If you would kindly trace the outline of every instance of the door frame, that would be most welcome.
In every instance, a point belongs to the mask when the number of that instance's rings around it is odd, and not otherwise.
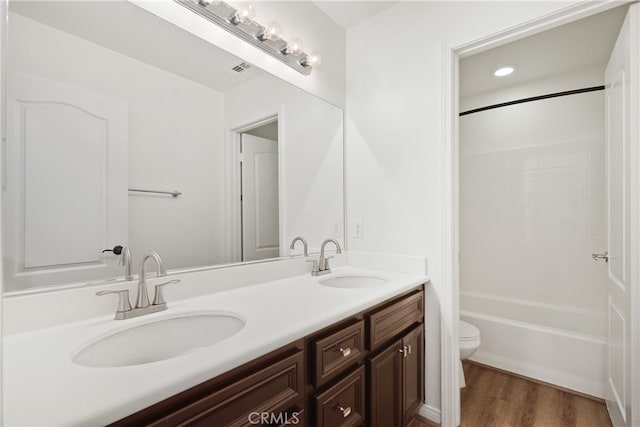
[[[242,246],[241,242],[242,234],[242,224],[240,219],[241,211],[241,189],[240,150],[241,134],[261,126],[278,121],[278,166],[279,228],[279,243],[281,255],[286,245],[284,241],[286,236],[284,232],[285,216],[284,204],[285,194],[282,183],[285,182],[284,159],[284,142],[285,138],[283,122],[284,118],[284,112],[282,108],[277,112],[271,113],[266,116],[228,128],[225,132],[225,215],[226,219],[225,242],[225,263],[233,263],[242,262]]]
[[[635,0],[625,0],[620,2],[583,2],[564,8],[497,33],[456,46],[442,44],[442,78],[443,96],[442,100],[443,122],[442,201],[443,211],[441,228],[443,234],[442,243],[442,266],[444,274],[444,283],[449,285],[441,302],[441,406],[441,426],[456,426],[460,424],[459,354],[458,333],[458,320],[460,315],[459,262],[459,154],[459,65],[460,59],[602,12],[621,5],[633,3]],[[636,296],[632,302],[632,320],[636,325],[640,320],[640,284],[637,277],[633,284]],[[635,341],[632,346],[636,351],[632,353],[632,363],[640,367],[640,338],[637,331],[631,338]],[[640,373],[632,380],[632,390],[640,396]],[[636,402],[632,410],[634,420],[640,418],[640,402]],[[632,246],[639,247],[640,239],[636,234]],[[640,270],[640,260],[636,260],[635,272]]]

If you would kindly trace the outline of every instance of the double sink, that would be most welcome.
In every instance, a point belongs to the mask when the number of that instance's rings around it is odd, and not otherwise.
[[[246,325],[245,319],[237,313],[209,312],[199,311],[171,316],[167,315],[136,326],[123,329],[95,339],[77,350],[72,356],[73,363],[83,366],[103,368],[141,365],[174,358],[215,345],[240,332]],[[359,289],[383,286],[388,283],[387,279],[374,276],[353,274],[329,277],[319,280],[318,284],[325,287],[341,289]]]

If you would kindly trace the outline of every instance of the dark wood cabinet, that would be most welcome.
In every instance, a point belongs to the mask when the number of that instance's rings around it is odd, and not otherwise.
[[[312,340],[312,349],[313,359],[312,363],[314,370],[314,386],[320,387],[344,371],[344,369],[357,362],[363,354],[364,346],[364,333],[365,327],[363,321],[359,321],[354,324],[341,329],[340,330],[322,338]]]
[[[417,410],[424,400],[424,368],[425,364],[424,347],[424,328],[420,324],[402,338],[403,356],[402,363],[403,367],[402,374],[402,395],[403,425],[406,426],[413,417]]]
[[[305,393],[305,361],[304,340],[299,340],[235,369],[169,398],[116,422],[111,425],[122,427],[157,426],[225,426],[278,425],[287,420],[302,420],[296,425],[304,427]],[[264,417],[265,423],[259,417]]]
[[[401,346],[401,340],[391,344],[379,354],[369,359],[368,363],[369,379],[369,385],[368,390],[370,409],[370,423],[371,427],[391,427],[400,425],[401,414],[400,410],[402,389],[402,360],[400,352]]]
[[[347,426],[404,427],[413,417],[424,397],[424,333],[423,328],[424,310],[422,286],[334,324],[239,367],[149,407],[113,424],[117,426],[264,426],[285,425],[329,427]]]
[[[370,427],[396,427],[405,426],[410,422],[424,397],[424,338],[423,326],[420,324],[400,339],[391,343],[382,351],[368,360],[368,367],[370,380],[368,394],[370,398]]]
[[[421,323],[424,315],[423,292],[419,291],[400,299],[381,309],[375,311],[368,315],[369,332],[368,349],[374,351],[381,347],[388,341],[416,323]]]
[[[314,425],[321,427],[335,427],[360,426],[364,425],[365,419],[365,368],[361,366],[346,377],[315,397],[315,409],[316,416]]]

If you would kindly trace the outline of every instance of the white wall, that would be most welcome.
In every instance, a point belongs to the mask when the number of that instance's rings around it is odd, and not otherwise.
[[[122,99],[129,106],[129,187],[157,190],[178,190],[184,192],[182,197],[130,195],[129,200],[129,242],[136,265],[143,254],[155,249],[162,255],[167,268],[173,268],[220,263],[224,258],[224,96],[219,92],[16,14],[11,13],[10,37],[31,46],[28,50],[19,48],[20,43],[10,43],[8,66],[28,73],[40,75]]]
[[[436,298],[441,298],[452,284],[442,282],[441,256],[443,239],[441,206],[442,194],[441,164],[443,157],[443,75],[443,50],[463,44],[522,23],[568,5],[563,2],[402,2],[348,30],[346,75],[347,93],[347,191],[349,220],[363,219],[365,223],[365,237],[356,240],[350,232],[348,243],[351,250],[427,255]],[[439,334],[432,332],[440,327],[432,319],[427,320],[427,404],[440,408],[440,377]]]
[[[226,92],[226,115],[229,129],[241,127],[274,114],[283,113],[279,120],[279,154],[283,168],[280,183],[284,203],[281,214],[284,225],[283,245],[286,249],[295,236],[305,236],[311,249],[317,250],[324,239],[334,237],[344,245],[343,234],[335,235],[333,223],[343,224],[343,112],[338,108],[270,75],[263,74]],[[260,97],[254,96],[257,91],[261,93]]]
[[[241,58],[297,86],[342,108],[345,104],[345,31],[310,1],[260,1],[252,3],[256,11],[256,21],[263,24],[273,20],[279,21],[283,29],[283,38],[288,39],[298,37],[302,39],[307,52],[318,51],[322,57],[322,64],[314,69],[310,76],[303,75],[251,45],[200,17],[176,3],[163,1],[129,0],[135,4],[159,16]],[[236,5],[240,2],[231,2]]]
[[[558,75],[551,75],[538,79],[507,86],[500,90],[497,90],[464,96],[465,88],[461,86],[461,97],[459,107],[461,112],[490,105],[536,96],[565,91],[603,85],[603,71],[606,63],[600,63]],[[460,61],[463,68],[465,60]]]

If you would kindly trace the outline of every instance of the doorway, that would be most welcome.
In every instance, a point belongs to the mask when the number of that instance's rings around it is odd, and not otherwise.
[[[584,255],[585,250],[589,251],[586,258],[591,264],[588,268],[595,272],[597,268],[602,270],[597,275],[601,280],[598,301],[592,300],[590,302],[600,304],[597,310],[592,310],[594,307],[571,307],[567,305],[576,301],[569,301],[572,294],[577,301],[591,298],[587,295],[589,292],[577,292],[579,286],[564,295],[552,288],[540,289],[535,283],[522,289],[523,295],[501,295],[500,292],[507,289],[500,284],[493,283],[487,288],[490,292],[484,292],[491,295],[496,303],[493,305],[495,309],[505,311],[498,316],[493,313],[479,313],[484,316],[476,316],[476,318],[484,317],[479,320],[479,324],[487,321],[504,320],[507,315],[506,312],[516,313],[517,315],[531,315],[531,311],[542,307],[551,311],[547,312],[561,316],[567,313],[577,316],[575,320],[564,319],[564,326],[588,326],[589,324],[598,328],[601,339],[587,340],[589,344],[600,344],[600,350],[598,350],[600,360],[590,360],[601,374],[599,384],[592,384],[593,390],[602,389],[602,396],[606,399],[610,415],[617,425],[631,425],[633,417],[638,417],[637,411],[639,408],[631,408],[638,403],[632,399],[632,391],[637,389],[638,373],[629,361],[638,360],[638,353],[631,351],[634,339],[637,345],[637,328],[638,310],[640,298],[638,296],[637,253],[632,248],[637,248],[637,218],[631,222],[626,222],[627,228],[623,235],[626,236],[623,240],[627,240],[629,246],[624,250],[619,248],[618,256],[629,257],[628,267],[630,268],[626,279],[627,301],[629,301],[628,312],[623,309],[618,312],[618,318],[625,318],[626,327],[619,322],[617,325],[612,321],[611,278],[616,273],[611,271],[612,262],[606,263],[600,261],[599,265],[589,259],[593,252],[596,258],[604,259],[607,255],[605,252],[608,248],[611,253],[612,241],[609,235],[613,230],[607,225],[607,212],[609,212],[609,224],[611,224],[611,211],[614,204],[614,209],[620,209],[626,212],[626,218],[635,218],[633,214],[638,199],[638,184],[634,178],[637,178],[635,168],[628,166],[635,161],[636,166],[639,163],[637,141],[629,145],[625,152],[630,158],[622,160],[619,155],[619,165],[611,167],[612,153],[615,157],[616,153],[603,144],[606,139],[604,131],[601,132],[600,147],[592,146],[589,151],[597,151],[603,154],[595,154],[592,157],[590,152],[586,159],[599,159],[605,166],[608,162],[610,166],[600,168],[600,172],[587,170],[590,179],[589,185],[602,185],[602,208],[597,208],[605,213],[598,218],[588,212],[587,216],[593,218],[593,224],[589,223],[589,226],[596,225],[604,230],[605,236],[587,241],[579,248],[574,248],[574,253],[569,255],[580,256]],[[487,47],[505,46],[508,43],[522,38],[523,33],[539,36],[542,34],[537,28],[549,28],[552,22],[577,22],[586,15],[590,16],[605,9],[591,9],[587,12],[578,8],[569,12],[566,11],[553,18],[548,17],[488,40],[484,40],[451,51],[451,69],[453,78],[450,87],[452,88],[449,109],[451,110],[450,170],[445,171],[445,181],[449,186],[452,199],[450,217],[451,218],[451,230],[447,232],[451,238],[451,275],[453,286],[452,286],[452,311],[457,324],[460,305],[464,312],[465,307],[490,307],[488,299],[480,291],[478,283],[471,284],[476,287],[475,289],[465,289],[464,278],[472,277],[464,270],[467,266],[465,263],[473,263],[473,253],[468,241],[464,241],[465,226],[468,232],[473,229],[468,218],[465,218],[465,203],[470,202],[463,200],[464,192],[474,194],[474,191],[464,187],[465,183],[478,184],[471,176],[463,177],[465,166],[460,158],[466,154],[462,152],[464,144],[465,130],[462,129],[462,118],[459,120],[457,116],[461,112],[481,110],[472,112],[482,114],[482,107],[492,107],[500,104],[510,104],[506,101],[522,100],[526,98],[535,98],[535,96],[514,97],[510,99],[497,99],[482,106],[477,105],[469,108],[468,99],[463,102],[458,100],[458,71],[461,71],[460,89],[463,89],[462,61],[472,57],[473,53],[490,52]],[[497,216],[499,220],[493,232],[502,233],[512,224],[509,221],[524,222],[525,225],[540,225],[539,218],[556,221],[557,230],[547,230],[547,231],[556,231],[567,225],[561,218],[546,218],[543,206],[533,204],[537,208],[536,215],[526,216],[526,208],[531,206],[526,204],[536,200],[525,198],[500,199],[500,203],[488,207],[492,201],[487,199],[477,200],[481,208],[489,211],[485,217],[495,220]],[[543,192],[552,192],[567,183],[561,183],[563,174],[568,171],[555,171],[559,173],[556,175],[558,183],[546,183],[531,185],[526,180],[515,184],[513,182],[500,183],[500,175],[507,174],[508,177],[512,172],[528,174],[530,177],[545,178],[545,173],[534,170],[530,174],[524,168],[526,159],[521,159],[524,171],[515,171],[509,160],[503,157],[496,159],[495,167],[489,168],[480,174],[487,172],[488,178],[499,188],[497,192],[508,193],[515,187],[515,191],[526,192],[535,188]],[[630,77],[631,73],[628,72],[625,75],[629,79],[623,83],[623,79],[616,83],[615,78],[607,78],[605,83],[605,69],[600,70],[601,83],[576,87],[580,89],[594,88],[598,86],[604,87],[592,90],[591,96],[598,90],[602,98],[601,108],[606,97],[610,105],[612,99],[615,105],[616,93],[615,90],[608,90],[605,92],[602,89],[606,88],[617,89],[626,95],[617,97],[622,100],[626,97],[634,102],[627,105],[626,111],[622,107],[621,110],[628,112],[630,108],[637,108],[637,76]],[[491,254],[494,258],[502,261],[501,265],[497,266],[495,277],[508,276],[508,270],[514,267],[514,264],[531,264],[540,266],[554,265],[553,253],[565,254],[573,249],[567,247],[554,247],[553,245],[557,240],[551,237],[548,242],[550,251],[535,251],[532,257],[520,256],[514,262],[501,258],[499,251]],[[568,156],[564,155],[568,153],[556,153],[543,159],[544,155],[537,158],[537,163],[533,161],[528,164],[532,169],[542,169],[541,166],[550,166],[553,168],[566,160],[566,167],[579,166],[584,154],[579,152],[580,150],[572,150]],[[519,351],[520,353],[534,352],[547,353],[547,357],[554,349],[552,345],[536,345],[537,335],[525,340],[526,343],[522,345],[503,342],[505,350],[510,348]],[[626,188],[626,200],[611,200],[611,175],[606,175],[605,171],[624,171],[626,178],[619,180],[619,182],[626,180],[629,182],[625,187],[621,183],[620,188]],[[459,363],[457,339],[451,343],[443,342],[443,356],[450,369],[445,369],[443,376],[448,376],[449,379],[456,378],[452,368],[454,360]],[[456,403],[459,397],[456,390],[448,391],[443,379],[443,421],[449,405],[452,413],[455,413]],[[535,227],[528,230],[525,229],[519,237],[509,231],[501,243],[508,251],[511,245],[517,243],[512,240],[523,236],[526,239],[532,236],[531,231],[543,231],[543,230],[535,230]],[[503,217],[505,212],[520,201],[524,206],[525,214],[516,219]],[[563,207],[561,203],[568,202],[569,205],[573,197],[555,198],[561,205],[558,209],[547,211],[554,214],[564,213],[566,218],[570,217],[572,207]],[[598,120],[606,123],[611,130],[611,109],[606,110],[603,108]],[[494,123],[501,132],[515,123],[507,119],[497,120]],[[587,129],[595,124],[588,117],[578,121],[579,129]],[[626,132],[637,139],[637,119],[626,120],[626,123],[635,122]],[[593,355],[586,352],[573,360],[575,368]],[[541,325],[534,322],[536,334],[541,330],[556,330],[558,325]],[[502,322],[498,327],[510,327],[516,324],[530,323],[522,319],[512,319],[514,322]],[[536,322],[554,320],[554,315],[541,316],[540,313],[532,315]],[[633,50],[628,47],[638,49],[638,35],[629,38],[631,41],[625,52]],[[554,94],[565,91],[561,89],[546,91],[536,95]],[[482,237],[470,239],[472,247],[475,244],[475,247],[479,241],[484,244]],[[535,300],[533,297],[545,297],[544,292],[550,293],[550,299]],[[557,349],[567,345],[567,340],[560,340]],[[637,13],[630,18],[626,18],[637,25]],[[517,367],[504,365],[502,369],[515,371]],[[567,264],[556,259],[554,263],[562,268]],[[483,142],[489,144],[496,142],[495,138],[489,138]],[[593,247],[595,242],[601,241],[601,249]],[[467,103],[467,108],[458,108],[458,103]],[[478,268],[488,267],[486,263],[478,262]],[[583,165],[588,169],[592,166],[597,166],[596,160],[593,165],[591,163]],[[579,372],[574,376],[574,379],[586,377]],[[479,195],[487,188],[479,187],[476,189]],[[498,108],[513,108],[511,106],[516,104],[502,105]],[[587,322],[576,320],[586,315]],[[523,135],[523,139],[534,136],[530,133]],[[583,82],[589,81],[589,77],[582,76]],[[573,273],[565,269],[568,278]],[[460,130],[460,144],[458,145],[458,130]],[[483,94],[486,99],[490,98],[488,92]],[[609,141],[614,141],[609,130]],[[512,303],[520,304],[518,307],[511,307]],[[617,393],[612,389],[616,388],[623,391]],[[534,129],[534,131],[545,131],[549,129]],[[547,102],[539,99],[533,102]],[[457,335],[457,327],[452,328]],[[580,80],[576,77],[572,81],[575,82]],[[629,256],[632,253],[636,255],[636,258]],[[592,50],[593,45],[585,47]],[[460,224],[458,225],[458,215],[460,215]],[[510,89],[517,89],[514,84]],[[483,155],[488,153],[471,153]],[[568,96],[584,96],[578,94]],[[528,376],[536,376],[530,372]],[[567,306],[574,310],[567,310]],[[521,336],[517,333],[512,336]],[[630,98],[629,94],[636,96]],[[460,255],[459,265],[457,259]],[[587,107],[581,104],[579,107]],[[548,114],[550,111],[548,108],[546,111]],[[556,165],[556,157],[559,159]],[[548,203],[542,200],[542,204]],[[563,297],[565,302],[561,304]],[[555,320],[563,320],[556,317]],[[451,403],[447,403],[450,397]],[[561,108],[559,114],[563,113]],[[585,335],[580,333],[574,335]],[[486,235],[484,240],[488,240]],[[515,281],[510,281],[512,285]],[[463,297],[463,301],[458,298]],[[618,362],[613,362],[617,358]],[[522,106],[516,108],[525,108]],[[490,244],[497,242],[488,242]]]
[[[279,223],[278,140],[278,123],[276,119],[245,130],[239,134],[239,148],[240,199],[241,203],[240,214],[241,261],[251,261],[274,258],[278,257],[280,248],[279,235]]]

